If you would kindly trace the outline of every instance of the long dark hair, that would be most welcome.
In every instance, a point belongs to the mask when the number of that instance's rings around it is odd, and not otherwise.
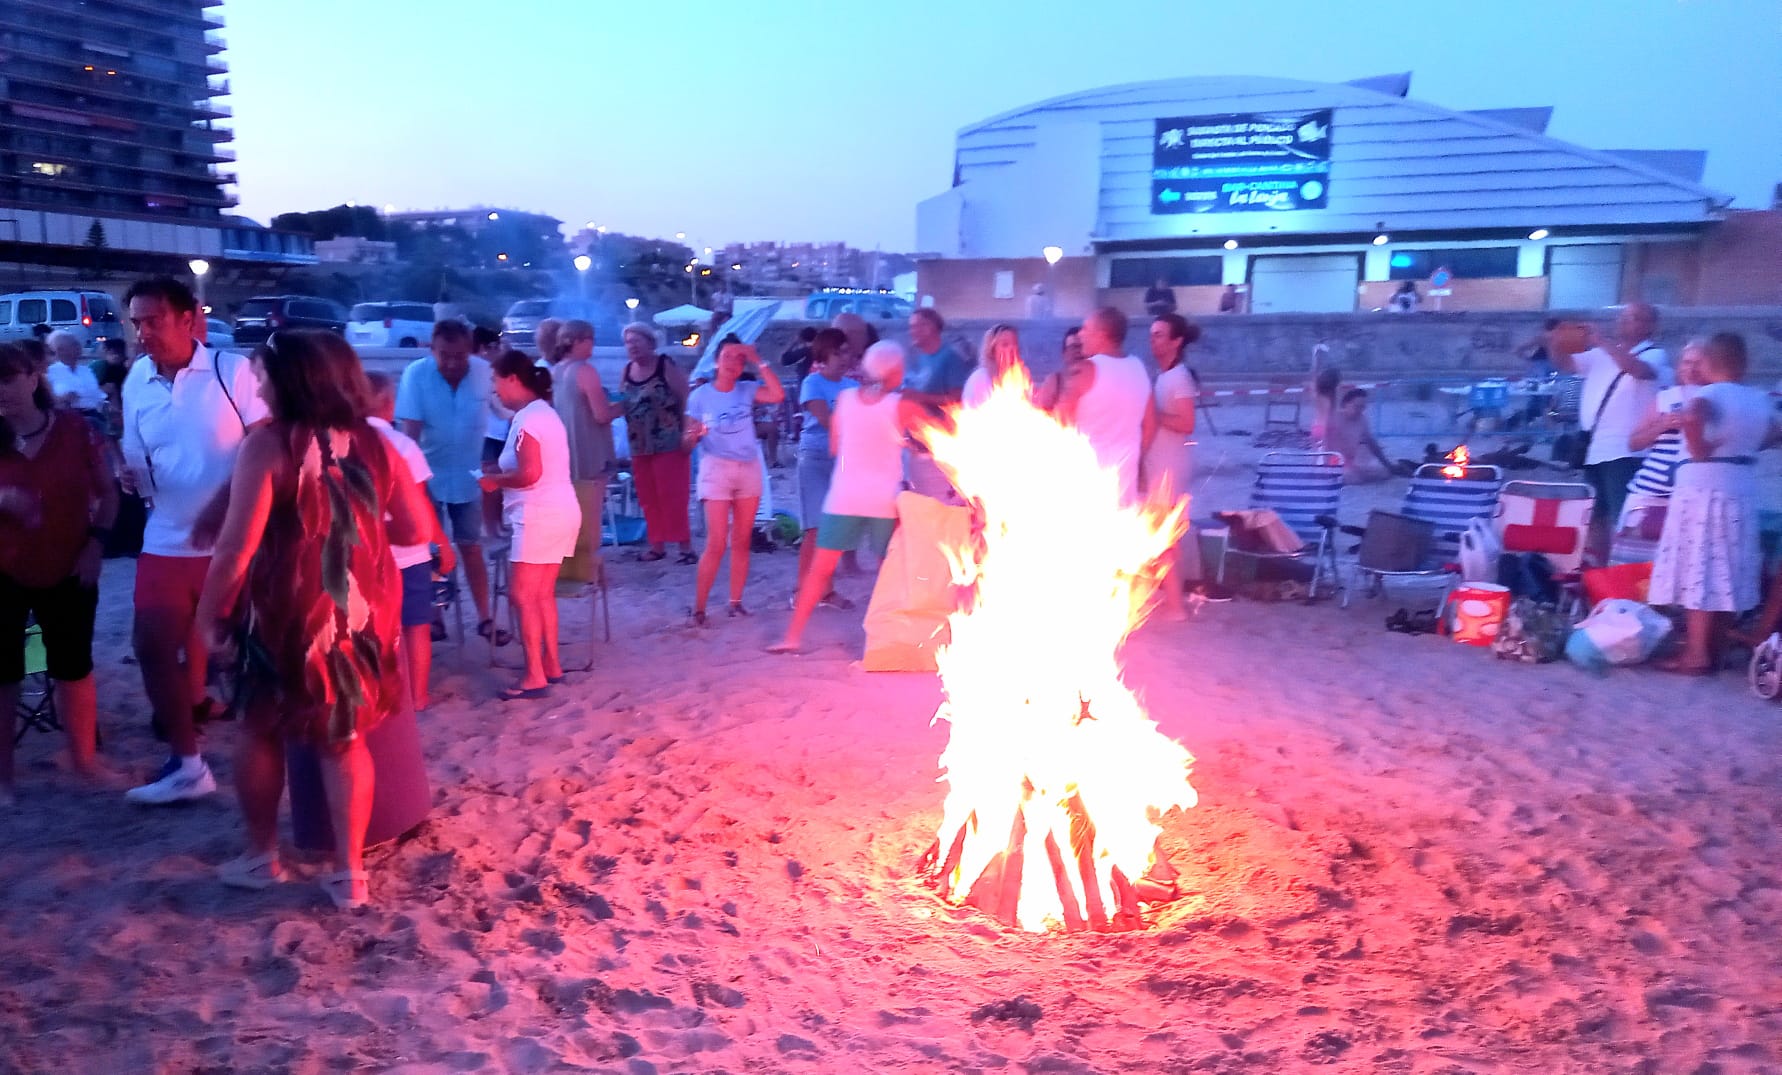
[[[255,353],[271,392],[272,411],[278,420],[318,429],[355,429],[372,413],[372,394],[358,355],[344,339],[326,330],[295,329],[275,331]]]
[[[42,412],[49,413],[54,405],[54,397],[42,375],[42,368],[25,349],[14,344],[0,344],[0,382],[20,376],[33,376],[38,379],[33,394],[33,404]],[[0,456],[19,454],[16,444],[16,432],[4,418],[0,418]]]
[[[550,371],[536,365],[533,359],[521,351],[509,349],[492,362],[492,372],[497,376],[516,378],[529,391],[539,398],[549,403],[552,398],[552,377]]]

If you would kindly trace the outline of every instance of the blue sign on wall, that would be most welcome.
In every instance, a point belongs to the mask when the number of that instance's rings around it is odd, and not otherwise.
[[[1155,214],[1284,210],[1324,208],[1328,200],[1332,111],[1328,109],[1297,113],[1237,114],[1155,120],[1151,212]]]

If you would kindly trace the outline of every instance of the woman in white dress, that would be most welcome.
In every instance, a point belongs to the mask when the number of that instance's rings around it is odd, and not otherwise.
[[[977,367],[966,380],[962,393],[962,404],[968,408],[975,408],[988,399],[996,381],[1014,367],[1025,367],[1016,330],[1008,324],[997,324],[985,333],[980,349]]]
[[[1765,392],[1739,383],[1748,366],[1746,345],[1738,334],[1720,332],[1701,345],[1701,390],[1672,418],[1683,435],[1686,453],[1676,476],[1648,592],[1652,605],[1677,605],[1685,610],[1685,640],[1681,653],[1658,664],[1667,670],[1694,675],[1709,674],[1717,667],[1718,642],[1733,616],[1758,605],[1760,558],[1756,455],[1776,431],[1775,413]]]
[[[1175,504],[1188,498],[1193,469],[1194,436],[1200,385],[1184,361],[1188,347],[1199,338],[1200,328],[1174,313],[1157,316],[1150,328],[1150,349],[1160,371],[1153,387],[1157,424],[1156,433],[1144,453],[1142,468],[1147,499]],[[1166,560],[1165,575],[1159,590],[1159,614],[1168,620],[1186,619],[1183,597],[1185,588],[1201,582],[1202,568],[1197,534],[1189,527]]]
[[[555,587],[562,562],[573,553],[582,521],[571,478],[566,428],[551,403],[551,374],[522,352],[509,350],[493,363],[493,388],[502,405],[515,414],[497,464],[486,464],[481,484],[485,491],[504,490],[504,518],[511,530],[509,599],[518,618],[526,668],[518,684],[502,693],[503,700],[542,697],[563,675],[559,655]]]

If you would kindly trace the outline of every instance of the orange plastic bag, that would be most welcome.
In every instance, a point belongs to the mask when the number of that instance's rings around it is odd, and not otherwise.
[[[880,571],[865,617],[866,646],[861,666],[868,671],[936,671],[935,651],[951,639],[947,618],[956,608],[957,597],[943,547],[962,548],[971,538],[971,509],[946,505],[930,497],[906,491],[896,499],[899,521]]]
[[[1586,569],[1580,574],[1586,605],[1593,608],[1606,599],[1621,599],[1647,603],[1653,565],[1650,561]]]

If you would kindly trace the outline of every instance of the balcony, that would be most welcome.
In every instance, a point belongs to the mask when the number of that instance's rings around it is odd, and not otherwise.
[[[205,33],[205,48],[208,53],[218,53],[228,50],[227,41],[222,35],[215,33]]]
[[[198,116],[212,119],[232,117],[233,113],[229,105],[205,101],[194,102],[192,107]]]

